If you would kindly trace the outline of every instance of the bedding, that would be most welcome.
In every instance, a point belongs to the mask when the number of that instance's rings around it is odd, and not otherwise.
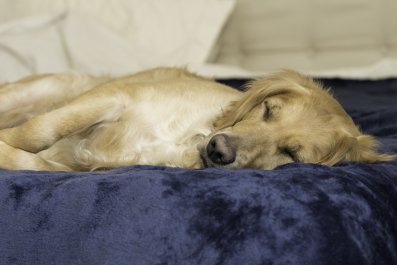
[[[201,65],[207,60],[215,43],[235,4],[235,0],[159,0],[94,0],[86,1],[64,0],[1,0],[0,5],[0,62],[7,67],[0,72],[0,82],[13,81],[26,75],[47,72],[61,72],[73,70],[98,75],[104,74],[119,75],[128,74],[157,66],[178,66],[190,64]]]
[[[358,264],[397,265],[397,160],[388,163],[376,164],[346,163],[331,167],[309,164],[292,163],[273,170],[234,170],[210,169],[192,170],[154,166],[134,166],[96,172],[44,172],[0,170],[0,264],[72,264],[119,265],[171,264],[202,265],[221,264],[300,264],[305,265]],[[334,88],[334,93],[363,131],[376,135],[382,143],[381,150],[397,154],[397,78],[374,81],[358,81],[338,79],[329,79],[322,82]],[[246,80],[219,80],[235,87],[241,87]]]
[[[272,71],[279,68],[290,68],[307,72],[326,72],[331,71],[339,76],[350,77],[368,78],[367,74],[356,71],[361,68],[370,68],[386,64],[388,60],[397,62],[397,21],[395,17],[397,10],[397,2],[388,0],[370,1],[345,0],[331,1],[305,1],[285,0],[281,1],[273,0],[264,1],[258,0],[237,0],[236,6],[217,44],[218,49],[213,53],[212,62],[237,66],[247,69],[258,71]],[[377,78],[381,77],[387,73],[377,71],[371,73],[371,77]],[[394,68],[394,72],[387,72],[396,78],[396,67],[390,64]]]

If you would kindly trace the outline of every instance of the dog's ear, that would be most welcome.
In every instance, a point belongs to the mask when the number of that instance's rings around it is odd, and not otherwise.
[[[375,138],[369,135],[360,135],[356,137],[350,135],[344,134],[334,138],[336,139],[331,148],[332,151],[323,158],[319,163],[331,166],[343,161],[347,162],[350,161],[357,162],[372,163],[383,162],[392,160],[396,157],[392,155],[379,153],[376,149],[378,145],[378,143]]]
[[[379,144],[375,139],[375,138],[369,135],[360,135],[355,138],[355,143],[352,149],[348,153],[346,157],[347,160],[361,162],[372,163],[388,161],[392,160],[395,158],[393,155],[377,153],[376,149]]]
[[[258,79],[248,83],[246,90],[241,99],[232,103],[225,111],[215,122],[215,129],[221,129],[232,126],[243,119],[246,114],[256,106],[261,103],[267,98],[275,96],[280,96],[291,97],[302,94],[309,94],[310,90],[306,88],[306,85],[313,86],[314,82],[311,78],[304,76],[294,71],[288,70],[283,71],[264,78]]]

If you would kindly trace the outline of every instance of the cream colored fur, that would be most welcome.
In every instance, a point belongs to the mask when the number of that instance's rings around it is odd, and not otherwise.
[[[318,84],[311,79],[292,71],[285,71],[251,83],[247,92],[241,92],[191,73],[183,69],[167,68],[158,68],[116,79],[75,74],[59,74],[28,77],[15,83],[5,84],[0,87],[0,168],[16,169],[83,171],[139,164],[158,165],[191,168],[210,167],[271,169],[279,165],[296,161],[332,165],[341,161],[353,161],[374,162],[390,160],[392,156],[376,153],[376,142],[371,136],[363,135],[338,103]],[[230,140],[227,144],[236,149],[235,161],[227,164],[215,164],[208,155],[207,146],[212,137],[218,134],[228,135]]]

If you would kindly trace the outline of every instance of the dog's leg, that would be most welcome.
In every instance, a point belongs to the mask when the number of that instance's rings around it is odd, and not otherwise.
[[[125,100],[126,96],[115,90],[110,87],[103,86],[102,89],[98,89],[92,90],[78,97],[62,107],[34,117],[22,124],[16,127],[0,130],[0,140],[15,148],[21,149],[32,153],[36,153],[47,148],[63,137],[76,133],[97,124],[104,122],[117,120],[126,106]]]
[[[30,76],[13,83],[4,84],[0,88],[0,129],[2,129],[16,126],[24,122],[29,118],[51,110],[60,106],[66,101],[70,100],[99,84],[107,81],[107,77],[96,77],[80,74],[44,74],[38,75]]]
[[[17,170],[35,170],[58,171],[72,171],[72,169],[66,166],[52,161],[48,161],[43,159],[35,154],[24,151],[10,146],[4,142],[0,141],[0,169]]]

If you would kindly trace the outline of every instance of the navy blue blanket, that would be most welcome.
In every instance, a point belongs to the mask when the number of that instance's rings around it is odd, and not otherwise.
[[[0,264],[111,265],[235,264],[242,265],[300,264],[304,265],[341,264],[345,265],[354,264],[397,265],[397,161],[387,163],[373,164],[346,163],[331,167],[296,163],[282,166],[272,171],[248,170],[233,171],[214,169],[192,170],[147,166],[134,166],[100,172],[78,173],[15,171],[0,170]],[[382,150],[397,154],[397,79],[377,81],[324,80],[325,84],[334,86],[335,95],[365,132],[378,136],[382,143]],[[237,86],[241,85],[242,80],[224,80],[223,82]]]

